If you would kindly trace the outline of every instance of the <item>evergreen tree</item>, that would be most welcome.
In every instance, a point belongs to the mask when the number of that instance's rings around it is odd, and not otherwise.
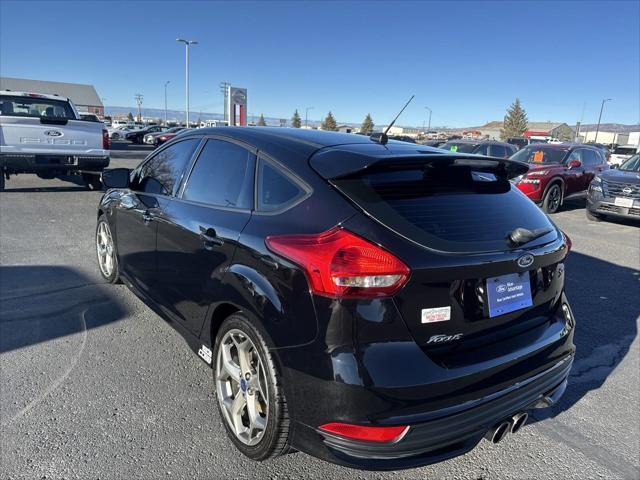
[[[259,126],[266,126],[266,122],[264,118],[263,114],[261,114],[257,124]]]
[[[127,118],[129,121],[133,121],[134,119],[133,115],[130,111],[127,116]]]
[[[324,120],[321,125],[322,130],[333,131],[337,131],[337,124],[335,119],[333,116],[331,111],[330,110],[327,116]]]
[[[301,119],[297,109],[294,112],[294,113],[291,120],[291,124],[293,128],[300,128],[301,126]]]
[[[374,123],[370,114],[368,113],[365,118],[361,126],[360,132],[365,134],[369,134],[373,133]]]
[[[522,107],[519,99],[516,98],[515,102],[510,106],[504,119],[503,126],[500,133],[500,137],[504,140],[511,137],[521,137],[527,129],[528,121],[526,113]]]

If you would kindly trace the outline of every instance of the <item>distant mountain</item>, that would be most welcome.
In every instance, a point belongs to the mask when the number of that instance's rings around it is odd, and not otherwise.
[[[137,116],[137,107],[105,106],[105,115],[113,117],[125,117],[130,112],[134,117]],[[190,110],[190,122],[194,122],[200,119],[201,121],[212,120],[223,120],[225,116],[221,113],[200,112],[196,110]],[[158,120],[164,120],[165,113],[164,109],[147,108],[142,108],[141,113],[144,118],[150,118]],[[167,110],[167,120],[170,122],[185,122],[185,114],[184,110]],[[275,125],[280,126],[280,118],[270,117],[265,116],[266,125]],[[257,123],[259,119],[259,115],[249,115],[248,119],[249,123]],[[316,126],[320,124],[318,121],[308,120],[309,125]],[[286,118],[288,127],[290,123],[290,118]]]
[[[625,124],[609,123],[601,123],[599,130],[603,132],[627,133],[640,131],[640,124],[630,125]],[[583,124],[579,127],[581,131],[595,131],[597,127],[597,124]],[[575,130],[576,126],[571,127]]]

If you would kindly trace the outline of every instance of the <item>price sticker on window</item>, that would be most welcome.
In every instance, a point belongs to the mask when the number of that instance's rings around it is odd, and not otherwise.
[[[458,148],[458,146],[457,145],[453,145],[450,147],[450,151],[453,152],[457,152]]]
[[[536,151],[534,154],[533,158],[533,162],[536,163],[543,163],[544,153],[543,151]]]

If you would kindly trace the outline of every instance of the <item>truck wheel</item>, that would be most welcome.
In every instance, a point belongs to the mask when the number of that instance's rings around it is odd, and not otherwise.
[[[561,204],[562,200],[562,190],[559,184],[555,183],[549,187],[544,197],[542,204],[542,209],[547,213],[555,213],[559,208]]]

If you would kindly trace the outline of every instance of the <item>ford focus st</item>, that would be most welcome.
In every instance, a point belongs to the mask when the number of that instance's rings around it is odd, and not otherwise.
[[[263,460],[296,449],[332,462],[363,469],[400,469],[441,461],[471,451],[484,437],[496,444],[525,425],[529,410],[554,404],[564,391],[574,355],[574,317],[564,292],[564,263],[571,241],[509,180],[526,173],[529,166],[513,160],[450,152],[402,142],[383,143],[363,136],[291,129],[223,127],[185,132],[150,155],[136,170],[112,169],[102,175],[107,188],[97,214],[96,246],[100,272],[109,282],[121,281],[184,336],[189,346],[210,366],[220,417],[233,444],[250,459]]]

